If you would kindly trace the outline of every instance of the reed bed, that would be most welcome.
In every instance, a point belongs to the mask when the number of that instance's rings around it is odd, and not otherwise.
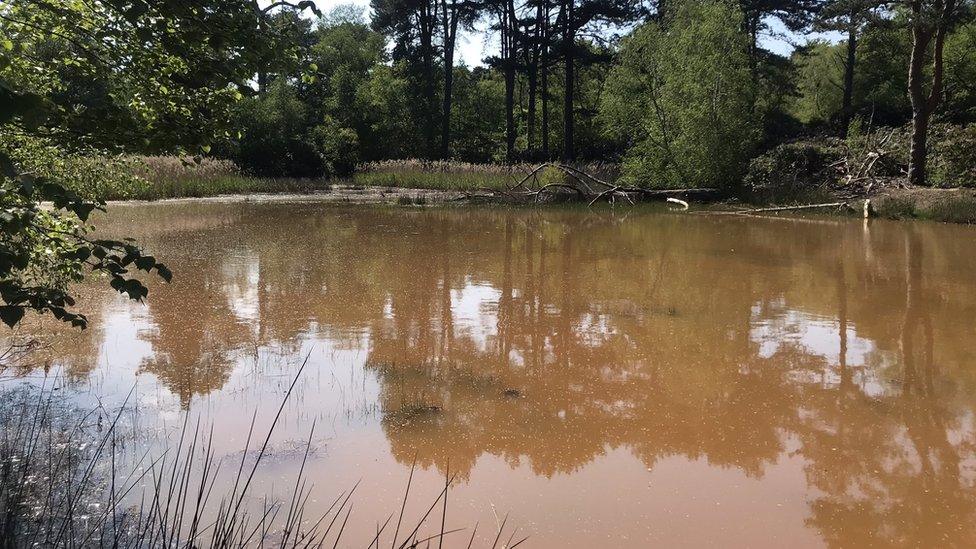
[[[479,164],[456,161],[435,161],[414,159],[381,161],[363,164],[350,179],[306,179],[257,177],[244,174],[232,161],[209,158],[188,158],[172,156],[140,156],[127,159],[131,173],[146,183],[119,195],[105,196],[106,199],[138,199],[149,200],[186,197],[201,197],[232,194],[267,193],[307,193],[330,191],[334,184],[365,188],[388,187],[445,191],[472,191],[482,189],[507,189],[533,171],[535,165],[526,163],[510,164]],[[619,177],[619,166],[611,163],[586,163],[573,165],[578,169],[604,180],[613,181]],[[560,171],[541,173],[536,183],[549,183],[561,181],[565,176]]]
[[[477,164],[458,161],[433,161],[413,159],[374,162],[363,165],[353,178],[356,183],[366,186],[380,186],[455,191],[468,191],[482,189],[504,189],[510,187],[535,169],[536,164],[521,163],[511,164]],[[608,163],[593,162],[573,165],[578,169],[602,179],[612,181],[619,177],[619,165]],[[563,173],[545,173],[546,182],[552,182],[563,179]]]
[[[330,183],[324,180],[281,178],[261,178],[245,176],[234,162],[225,159],[203,158],[189,158],[173,156],[136,156],[129,159],[129,166],[133,174],[148,182],[147,186],[132,198],[148,200],[189,197],[203,197],[230,194],[269,193],[306,193],[330,189]],[[105,197],[111,199],[121,197]]]
[[[147,451],[128,475],[122,476],[116,459],[133,438],[122,425],[129,398],[114,413],[101,407],[85,412],[72,408],[59,392],[47,388],[6,390],[0,417],[0,546],[11,547],[219,548],[244,547],[336,547],[343,544],[356,487],[338,494],[324,513],[315,516],[306,508],[313,489],[305,477],[315,425],[311,424],[299,471],[286,501],[257,498],[252,494],[255,475],[268,453],[271,436],[304,368],[303,362],[264,437],[254,431],[254,418],[239,460],[233,458],[217,459],[212,430],[186,414],[177,443],[154,457]],[[448,535],[462,530],[448,529],[445,523],[449,491],[455,479],[447,475],[440,493],[417,522],[402,521],[415,471],[412,466],[398,515],[392,512],[378,528],[365,534],[373,539],[368,547],[384,545],[399,549],[436,546]],[[516,547],[526,540],[515,541],[515,532],[504,521],[491,547]],[[259,499],[265,502],[256,511],[251,503]],[[217,485],[233,487],[221,493]]]

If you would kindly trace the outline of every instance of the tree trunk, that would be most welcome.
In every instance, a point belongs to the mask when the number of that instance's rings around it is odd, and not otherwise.
[[[535,152],[536,134],[536,120],[538,80],[539,67],[543,37],[543,6],[540,1],[536,11],[534,34],[527,65],[528,87],[529,95],[528,99],[527,144],[529,152]]]
[[[425,126],[426,156],[429,158],[433,156],[435,148],[436,123],[435,119],[436,105],[433,60],[434,55],[433,36],[436,23],[436,16],[431,10],[429,3],[425,3],[420,9],[420,38],[422,55],[424,86],[424,109],[427,120]]]
[[[919,112],[913,113],[911,136],[909,167],[909,181],[912,185],[923,186],[927,183],[926,171],[927,149],[927,132],[929,121],[928,113]]]
[[[502,36],[502,57],[504,66],[506,125],[506,158],[510,161],[514,160],[515,152],[516,130],[514,116],[515,70],[515,32],[514,7],[511,2],[506,2],[504,8]]]
[[[943,81],[943,53],[945,37],[949,24],[954,16],[955,0],[947,0],[938,7],[938,17],[931,20],[931,15],[923,13],[923,6],[919,0],[912,5],[912,47],[908,79],[908,85],[913,117],[912,122],[911,143],[908,174],[909,181],[912,185],[923,186],[927,183],[926,165],[927,155],[927,132],[931,116],[941,102]],[[929,93],[925,95],[923,87],[925,57],[929,45],[933,40],[932,61],[932,78]]]
[[[853,116],[853,98],[854,74],[856,58],[857,36],[857,24],[856,13],[852,10],[849,16],[848,27],[848,36],[846,48],[846,59],[844,69],[843,99],[842,106],[842,135],[846,136]]]
[[[542,67],[541,84],[540,89],[542,104],[541,129],[541,152],[544,159],[550,159],[550,145],[549,141],[550,127],[549,97],[548,88],[548,67]]]
[[[527,126],[527,145],[528,151],[532,152],[535,150],[536,136],[536,100],[538,84],[537,68],[530,65],[528,72],[528,87]]]
[[[445,73],[444,88],[442,104],[442,132],[441,157],[446,160],[450,158],[450,139],[452,102],[453,84],[453,47],[450,54],[445,53]]]
[[[757,12],[746,16],[747,33],[749,38],[748,53],[750,69],[755,79],[757,75],[758,63],[758,32],[760,20],[760,16]]]
[[[563,21],[564,27],[563,40],[565,63],[565,81],[564,98],[563,159],[568,162],[572,162],[575,158],[574,141],[574,86],[575,78],[574,55],[575,37],[573,13],[574,0],[566,0],[565,16]]]
[[[444,85],[442,102],[441,139],[441,158],[445,160],[450,159],[450,138],[453,80],[453,63],[458,17],[455,2],[451,1],[451,8],[449,13],[447,1],[442,0],[442,7],[444,42],[443,48],[444,62]]]
[[[547,2],[545,11],[542,49],[540,53],[541,60],[540,65],[541,75],[540,90],[542,103],[541,138],[542,155],[546,160],[550,159],[549,150],[549,91],[548,85],[549,59],[549,43],[550,39],[549,30],[549,7]]]
[[[530,154],[535,152],[535,125],[536,97],[539,87],[539,52],[542,45],[542,5],[541,3],[536,7],[535,18],[535,29],[532,41],[531,48],[525,48],[530,51],[526,57],[526,71],[528,74],[529,85],[528,128],[527,134],[528,148]]]
[[[928,102],[924,94],[923,86],[925,53],[931,38],[931,33],[917,24],[912,29],[913,38],[908,80],[908,85],[912,111],[912,125],[910,143],[909,168],[908,177],[911,185],[924,186],[926,181],[927,133],[929,119]]]

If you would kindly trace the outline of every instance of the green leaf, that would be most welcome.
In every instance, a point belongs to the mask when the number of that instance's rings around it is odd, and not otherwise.
[[[139,301],[148,295],[148,289],[139,281],[135,279],[129,279],[124,282],[123,290],[131,300]]]
[[[135,260],[136,267],[141,270],[148,271],[152,269],[156,262],[153,256],[146,255],[139,257]]]
[[[157,263],[155,267],[158,275],[167,283],[171,282],[172,278],[172,273],[165,265],[161,263]]]
[[[25,311],[23,306],[15,306],[7,305],[5,306],[0,306],[0,319],[3,323],[12,328],[23,318]]]
[[[114,276],[110,282],[110,286],[114,289],[120,292],[120,293],[124,291],[124,287],[125,281],[124,279],[118,276]]]

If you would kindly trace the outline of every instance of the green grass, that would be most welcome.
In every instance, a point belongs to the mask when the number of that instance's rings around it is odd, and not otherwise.
[[[971,192],[959,192],[943,191],[927,189],[913,192],[881,197],[873,201],[874,207],[880,217],[894,219],[922,219],[942,222],[976,224],[976,196]]]
[[[446,191],[468,191],[483,188],[502,188],[513,183],[511,177],[494,174],[408,173],[384,173],[362,172],[347,180],[329,179],[264,178],[239,175],[228,175],[212,177],[184,177],[159,179],[135,188],[127,189],[126,194],[107,194],[106,200],[155,200],[173,198],[192,198],[259,193],[281,194],[296,193],[301,194],[329,190],[335,185],[344,185],[350,188],[361,190],[372,187],[389,187]]]
[[[331,182],[323,180],[309,180],[278,178],[260,178],[237,175],[224,175],[220,176],[200,178],[196,177],[184,177],[152,181],[143,189],[139,189],[131,198],[141,200],[150,200],[191,197],[195,198],[222,195],[260,193],[307,193],[320,190],[327,190],[331,188]]]
[[[167,156],[150,157],[131,157],[128,161],[131,173],[128,181],[118,189],[111,188],[100,195],[107,200],[154,200],[159,199],[257,193],[305,193],[328,190],[334,185],[363,189],[367,188],[386,187],[446,191],[472,191],[480,189],[504,189],[512,186],[533,170],[534,164],[475,164],[456,161],[396,160],[368,163],[348,179],[304,179],[253,177],[242,174],[237,166],[229,160],[209,159],[196,160]],[[593,163],[577,166],[581,169],[609,181],[616,180],[619,170],[617,164]],[[539,172],[529,184],[536,186],[564,180],[565,175],[555,169],[550,168]]]
[[[423,189],[450,191],[469,191],[481,188],[502,189],[512,185],[516,180],[507,174],[493,173],[451,172],[362,172],[354,175],[352,180],[355,184],[370,187],[382,186],[389,187]]]

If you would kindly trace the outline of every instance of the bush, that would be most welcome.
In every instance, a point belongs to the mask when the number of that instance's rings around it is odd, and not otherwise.
[[[124,157],[107,156],[103,153],[92,151],[69,151],[42,138],[8,135],[0,135],[0,151],[4,152],[26,172],[60,182],[67,188],[90,200],[128,199],[139,197],[150,186],[148,182],[131,171],[128,161]]]
[[[738,184],[759,136],[761,124],[755,111],[755,85],[749,69],[746,38],[741,31],[742,15],[733,5],[717,1],[686,0],[674,8],[674,14],[663,23],[651,22],[640,27],[625,42],[620,53],[620,61],[609,77],[600,111],[613,137],[632,144],[624,156],[624,179],[633,184],[660,187],[730,187]]]
[[[830,165],[842,157],[842,151],[838,142],[825,140],[820,142],[807,141],[782,144],[751,160],[744,182],[745,187],[752,199],[762,202],[787,202],[808,199],[825,191],[834,178]]]
[[[976,124],[960,125],[934,123],[929,127],[928,144],[927,180],[930,186],[940,188],[952,188],[959,187],[976,188]],[[907,172],[907,164],[910,147],[910,124],[894,128],[879,128],[873,131],[863,131],[858,119],[852,123],[846,143],[851,158],[865,158],[869,152],[881,148],[887,153],[873,164],[872,175],[883,177],[903,177]]]
[[[931,128],[929,137],[930,141],[929,158],[929,180],[932,186],[948,188],[959,187],[976,188],[976,123],[965,126],[943,124],[937,124]]]
[[[355,171],[359,158],[359,140],[356,131],[347,127],[342,127],[330,117],[325,124],[313,128],[313,138],[318,148],[324,169],[329,175],[346,178],[351,176]]]
[[[320,177],[325,174],[325,168],[317,149],[313,144],[301,138],[278,138],[271,136],[265,138],[249,139],[241,142],[238,162],[248,174],[261,177],[286,177],[303,178]]]
[[[309,134],[309,115],[305,105],[297,97],[294,90],[283,82],[277,82],[263,96],[244,100],[237,114],[237,124],[242,130],[236,157],[238,165],[248,174],[267,177],[319,177],[325,174],[325,165],[313,140]]]

